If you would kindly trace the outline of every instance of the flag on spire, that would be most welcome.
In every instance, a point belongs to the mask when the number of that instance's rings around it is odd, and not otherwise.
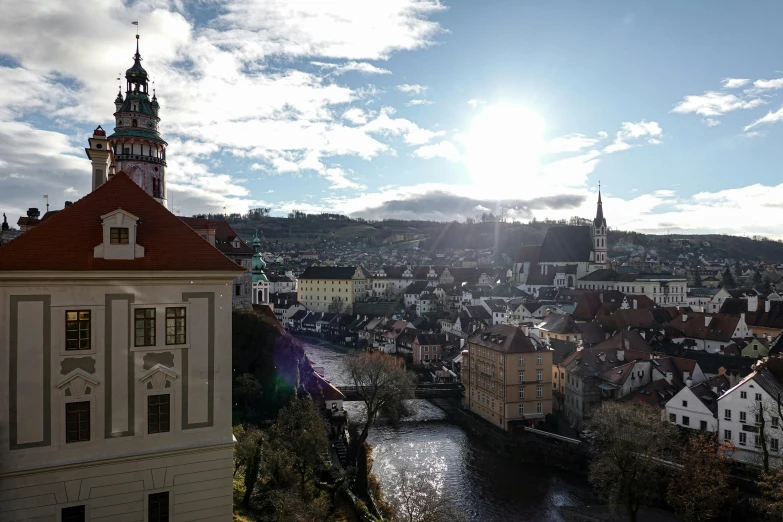
[[[136,21],[132,21],[132,25],[134,25],[138,26],[139,24],[138,20]]]

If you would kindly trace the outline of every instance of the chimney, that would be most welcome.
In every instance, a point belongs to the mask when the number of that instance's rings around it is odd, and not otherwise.
[[[64,206],[64,208],[66,208],[74,204],[73,203],[72,201],[65,201]]]
[[[709,327],[712,317],[710,316],[705,316],[705,327]]]
[[[633,299],[633,309],[637,309],[637,299]]]
[[[666,374],[665,379],[667,382],[667,383],[671,385],[673,380],[673,373],[669,371],[667,371]]]
[[[771,302],[768,300],[766,300],[765,303],[765,311],[767,314],[770,310],[770,308]]]
[[[606,360],[606,356],[604,352],[602,352],[598,354],[598,356],[601,362],[605,362]]]
[[[749,312],[753,312],[757,311],[758,305],[758,297],[756,296],[749,296],[747,306],[747,311]]]
[[[682,321],[683,323],[687,321],[688,315],[685,313],[683,313],[682,316]]]
[[[34,218],[36,219],[40,217],[40,212],[38,208],[30,207],[32,208],[28,208],[27,215],[30,218]]]
[[[602,292],[600,293],[599,294],[599,300],[602,304],[604,301],[604,296]]]
[[[619,362],[623,362],[625,361],[624,356],[624,350],[617,350],[616,355],[617,353],[617,359]]]
[[[689,383],[691,380],[690,372],[688,371],[684,371],[683,374],[683,380],[687,383]],[[690,384],[686,384],[689,386],[690,388]]]
[[[624,349],[630,349],[630,343],[629,339],[625,338],[624,337],[623,342]]]

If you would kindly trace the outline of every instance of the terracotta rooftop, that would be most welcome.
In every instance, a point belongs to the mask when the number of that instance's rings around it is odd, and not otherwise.
[[[243,269],[205,241],[193,230],[151,197],[124,173],[120,172],[99,188],[0,248],[0,271],[130,271],[143,270],[166,271],[228,271],[241,272]],[[146,249],[143,258],[114,260],[94,257],[94,248],[103,242],[103,228],[100,217],[120,208],[138,217],[137,243]]]

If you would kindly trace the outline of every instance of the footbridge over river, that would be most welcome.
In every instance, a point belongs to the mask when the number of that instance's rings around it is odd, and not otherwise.
[[[414,390],[414,398],[419,399],[448,398],[460,398],[464,393],[464,389],[461,384],[431,383],[419,383]],[[345,401],[361,401],[363,397],[358,386],[336,386],[345,397]],[[365,388],[365,393],[372,389]]]

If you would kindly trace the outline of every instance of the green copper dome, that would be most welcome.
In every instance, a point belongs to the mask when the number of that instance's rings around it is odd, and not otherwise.
[[[118,95],[116,99],[115,98],[115,103],[123,103],[123,97],[121,91],[121,89],[119,93],[118,91]]]
[[[147,83],[148,75],[145,69],[141,65],[141,57],[139,51],[139,38],[137,34],[137,48],[136,53],[134,56],[134,63],[132,67],[127,70],[125,76],[128,81],[134,83]]]

